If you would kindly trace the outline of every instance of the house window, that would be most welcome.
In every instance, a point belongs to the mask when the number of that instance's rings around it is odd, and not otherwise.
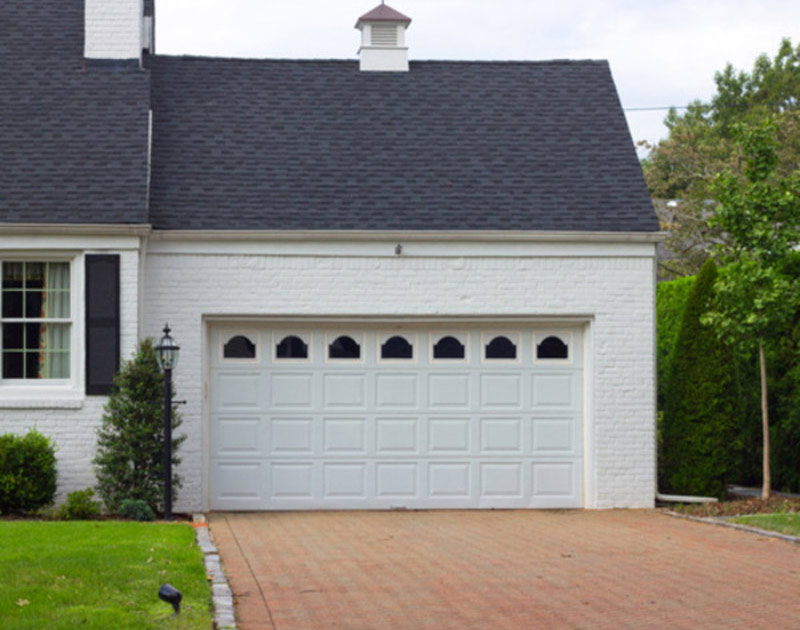
[[[349,336],[340,336],[331,343],[329,345],[329,359],[360,359],[360,345]]]
[[[70,266],[69,262],[5,261],[0,264],[2,268],[2,290],[0,298],[0,326],[2,330],[2,379],[69,379],[71,360],[71,332],[72,328],[70,290]]]
[[[444,336],[433,346],[433,359],[464,359],[465,355],[465,347],[463,343],[453,336]]]
[[[485,347],[485,359],[504,359],[508,360],[517,358],[517,347],[508,337],[502,336],[496,336]]]
[[[299,336],[290,335],[282,339],[276,346],[276,359],[308,359],[308,346]]]
[[[229,359],[254,359],[256,356],[256,345],[248,337],[241,335],[233,336],[224,346],[223,353],[224,358]]]
[[[393,336],[381,345],[381,359],[413,359],[413,346],[403,336]]]
[[[537,345],[536,355],[538,359],[568,359],[568,345],[559,338],[555,336],[549,336]]]

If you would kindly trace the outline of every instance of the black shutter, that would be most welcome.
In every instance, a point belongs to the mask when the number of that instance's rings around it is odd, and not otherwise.
[[[85,255],[86,336],[86,395],[108,395],[111,391],[114,376],[119,368],[120,344],[120,285],[119,275],[120,255]]]

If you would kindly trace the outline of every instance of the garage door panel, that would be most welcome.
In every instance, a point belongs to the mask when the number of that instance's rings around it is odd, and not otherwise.
[[[522,430],[523,422],[521,417],[504,418],[480,418],[480,454],[489,454],[510,453],[521,454],[523,447]]]
[[[375,452],[379,455],[390,455],[394,454],[415,455],[420,454],[420,418],[377,418],[375,422],[376,440]]]
[[[444,418],[430,417],[428,421],[428,445],[427,452],[432,455],[451,454],[467,455],[470,451],[472,425],[468,417],[457,418],[451,417]]]
[[[429,375],[428,384],[428,406],[433,409],[468,409],[470,405],[470,376],[466,374],[440,374],[434,373]]]
[[[275,371],[269,377],[271,384],[270,392],[271,396],[270,402],[271,408],[278,409],[310,408],[314,405],[313,384],[315,375],[307,373],[284,373]]]
[[[366,455],[367,437],[367,421],[366,417],[356,418],[336,418],[323,418],[323,455],[355,454]]]
[[[345,374],[327,373],[323,375],[323,406],[327,409],[366,409],[366,373]]]
[[[572,373],[539,373],[532,375],[532,403],[534,408],[543,408],[575,409],[579,403],[578,389],[579,375]]]
[[[379,499],[415,499],[419,497],[419,464],[408,462],[378,462],[375,467],[376,471],[375,477],[376,483],[375,496]]]
[[[480,374],[480,392],[481,396],[480,405],[482,409],[493,408],[503,408],[518,409],[522,407],[522,374],[494,374]]]
[[[263,444],[266,438],[263,434],[263,424],[260,416],[247,417],[220,415],[215,427],[215,432],[213,443],[215,447],[214,456],[228,458],[232,457],[247,458],[256,458],[264,455]]]
[[[418,375],[405,373],[388,373],[386,374],[377,374],[375,391],[376,395],[375,406],[377,411],[381,411],[401,409],[415,409],[420,406],[419,393]]]
[[[246,324],[251,339],[282,340],[293,334],[308,343],[307,357],[279,358],[274,347],[261,350],[253,361],[229,361],[219,354],[220,335],[212,327],[209,405],[209,492],[211,509],[252,510],[439,508],[579,508],[583,503],[583,459],[581,337],[579,328],[558,328],[559,335],[569,340],[570,356],[565,360],[549,361],[535,357],[535,340],[551,333],[534,328],[457,330],[443,326],[410,329],[351,327],[339,329]],[[359,359],[328,359],[328,342],[348,334],[362,346]],[[434,359],[432,345],[449,335],[465,345],[465,359]],[[381,345],[398,334],[413,342],[412,358],[381,358]],[[486,346],[498,336],[506,336],[517,346],[516,358],[486,358]],[[408,348],[395,342],[394,354],[408,356]],[[225,325],[225,335],[237,334],[236,326]],[[456,345],[450,342],[449,355],[457,351]]]
[[[313,417],[272,417],[270,424],[271,429],[270,436],[270,455],[276,455],[299,454],[307,456],[313,454]]]

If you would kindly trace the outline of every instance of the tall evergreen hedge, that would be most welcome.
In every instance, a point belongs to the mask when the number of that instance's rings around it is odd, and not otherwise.
[[[730,347],[719,342],[711,329],[700,324],[700,316],[708,310],[717,273],[715,263],[709,259],[700,271],[688,297],[671,360],[666,387],[659,459],[659,479],[661,490],[669,493],[725,497],[725,484],[736,478],[740,451],[739,434],[742,421],[740,395],[735,359]]]
[[[666,388],[672,356],[679,332],[683,314],[687,300],[695,282],[695,276],[690,276],[668,281],[660,282],[657,286],[656,310],[657,328],[657,368],[658,390],[658,410],[664,411]]]

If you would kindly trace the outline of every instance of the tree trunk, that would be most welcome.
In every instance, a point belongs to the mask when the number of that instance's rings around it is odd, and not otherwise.
[[[770,459],[770,440],[769,427],[767,377],[765,352],[763,344],[759,344],[760,373],[761,383],[761,400],[762,422],[763,446],[763,472],[762,499],[769,499],[771,490]]]

